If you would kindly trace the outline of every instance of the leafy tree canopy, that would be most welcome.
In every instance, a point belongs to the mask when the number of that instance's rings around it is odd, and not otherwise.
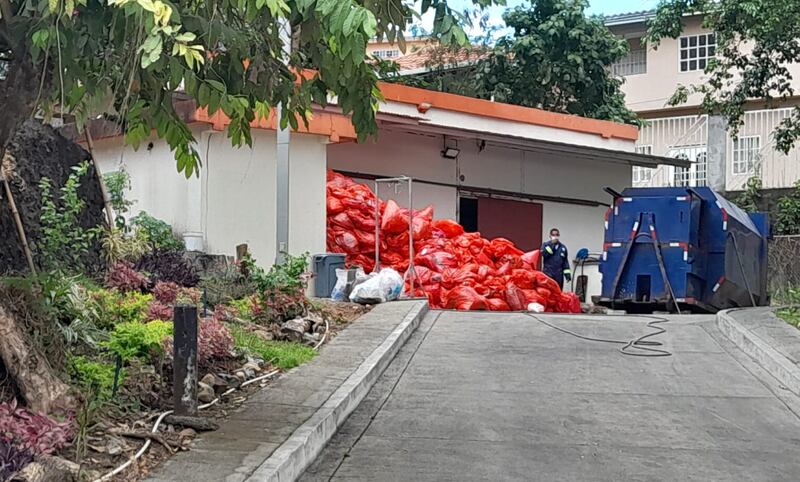
[[[626,123],[637,123],[636,115],[626,107],[621,87],[623,80],[612,76],[610,66],[628,53],[628,43],[610,32],[599,17],[588,17],[585,12],[589,2],[583,0],[533,0],[530,5],[507,11],[502,18],[513,33],[499,39],[483,60],[468,68],[454,69],[445,62],[437,65],[436,58],[453,58],[447,55],[433,56],[434,64],[430,74],[421,75],[409,80],[417,85],[483,98],[493,98],[498,101]]]
[[[701,108],[710,113],[719,114],[727,119],[735,136],[743,122],[745,105],[750,99],[764,100],[770,106],[774,100],[796,95],[788,65],[800,61],[800,0],[665,0],[659,4],[655,18],[650,23],[646,40],[656,47],[662,38],[677,38],[683,30],[683,16],[700,12],[703,16],[703,27],[716,32],[717,58],[710,61],[705,69],[708,79],[705,84],[680,87],[671,100],[672,105],[685,102],[691,93],[700,93],[703,99]],[[800,135],[800,109],[795,107],[791,116],[785,119],[775,130],[776,147],[785,153],[791,149]]]
[[[5,108],[0,123],[0,151],[23,120],[34,115],[73,114],[79,126],[100,113],[121,123],[128,142],[136,146],[154,130],[174,151],[178,169],[189,176],[199,168],[199,156],[193,146],[194,137],[173,106],[177,95],[187,96],[212,113],[221,110],[232,120],[227,132],[234,145],[251,144],[250,122],[280,104],[285,106],[280,125],[294,127],[309,115],[312,103],[325,104],[329,94],[336,95],[344,113],[350,114],[361,139],[376,132],[375,113],[380,98],[375,67],[367,61],[366,44],[373,37],[396,41],[404,48],[403,32],[413,20],[430,9],[435,12],[433,35],[445,43],[467,43],[462,25],[467,16],[452,9],[445,0],[422,0],[418,12],[405,0],[201,0],[178,2],[167,0],[0,0],[0,104]],[[478,8],[501,3],[505,0],[471,0]],[[298,80],[295,73],[309,66],[317,71]],[[284,55],[284,38],[292,43],[292,55]]]

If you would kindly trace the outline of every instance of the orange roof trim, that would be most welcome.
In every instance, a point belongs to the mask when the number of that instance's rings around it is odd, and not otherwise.
[[[587,118],[579,116],[552,112],[539,109],[495,102],[458,95],[428,90],[397,84],[380,82],[379,87],[386,100],[396,102],[416,105],[427,104],[435,108],[492,118],[568,130],[577,132],[600,135],[605,138],[615,138],[636,141],[638,137],[638,128],[631,125]]]
[[[315,111],[309,121],[307,126],[298,116],[298,128],[296,132],[328,136],[331,142],[337,142],[357,139],[357,134],[349,118],[340,114]],[[194,117],[194,122],[209,122],[215,130],[224,130],[226,126],[230,124],[230,119],[220,110],[209,116],[206,108],[198,108]],[[253,128],[276,130],[278,125],[274,109],[266,119],[257,119],[249,124]]]

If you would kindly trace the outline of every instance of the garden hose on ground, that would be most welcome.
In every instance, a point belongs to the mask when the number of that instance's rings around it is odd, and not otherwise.
[[[648,340],[649,338],[666,333],[666,329],[658,325],[669,321],[668,319],[654,316],[640,316],[641,318],[652,319],[647,323],[647,327],[655,330],[635,339],[627,340],[622,340],[606,339],[587,336],[566,329],[553,324],[533,314],[526,313],[524,314],[553,329],[580,339],[596,342],[624,345],[618,349],[624,355],[646,357],[656,357],[671,356],[672,352],[657,347],[664,346],[661,342]]]
[[[148,438],[136,454],[124,463],[105,475],[92,482],[104,482],[128,468],[132,463],[141,458],[151,445],[152,441]],[[244,382],[237,387],[229,389],[213,400],[206,404],[198,406],[198,410],[203,410],[216,404],[223,398],[245,386],[273,377],[281,371],[279,370],[274,370],[268,373]],[[173,413],[173,409],[159,414],[150,433],[157,433],[160,425],[167,416]],[[325,319],[325,330],[319,342],[314,346],[314,350],[318,350],[325,341],[329,332],[329,323]]]

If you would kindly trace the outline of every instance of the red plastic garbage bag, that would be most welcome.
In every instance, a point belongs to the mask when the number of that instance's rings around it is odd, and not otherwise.
[[[432,229],[431,225],[431,221],[425,218],[419,217],[414,217],[412,221],[412,227],[413,235],[415,240],[421,240],[426,239],[431,236]]]
[[[433,221],[432,226],[434,230],[441,231],[448,238],[454,238],[460,235],[464,234],[464,228],[453,220],[445,219],[441,220],[437,220]]]
[[[570,292],[568,293],[562,293],[557,307],[557,311],[563,313],[570,313],[577,314],[582,313],[581,305],[580,301],[578,297],[575,293]]]
[[[376,224],[375,223],[374,214],[370,215],[366,215],[360,211],[352,209],[348,209],[346,212],[352,223],[355,228],[360,230],[372,232],[374,236],[375,228]]]
[[[501,258],[506,255],[512,255],[518,257],[522,256],[524,252],[520,250],[509,240],[505,238],[496,238],[490,241],[490,249],[495,259]]]
[[[476,279],[476,274],[464,269],[445,268],[442,272],[441,283],[444,289],[451,289],[460,286],[474,286]]]
[[[473,288],[464,286],[455,288],[449,291],[445,297],[446,301],[445,308],[449,309],[464,310],[487,310],[487,302],[485,298],[477,293]]]
[[[560,293],[561,290],[557,283],[551,278],[542,272],[536,270],[534,273],[536,288],[541,287],[545,288],[549,290],[553,293]]]
[[[527,305],[525,296],[523,292],[517,287],[513,283],[509,283],[506,288],[506,301],[512,311],[520,311],[525,310]]]
[[[346,212],[341,212],[329,218],[331,224],[338,226],[346,230],[350,230],[354,227],[352,221]]]
[[[381,223],[381,227],[382,231],[388,234],[397,234],[408,230],[408,216],[404,214],[397,204],[393,200],[389,200],[386,204]]]
[[[488,309],[491,311],[509,311],[511,310],[509,306],[505,300],[498,298],[488,298],[486,301]]]
[[[541,255],[540,250],[533,250],[522,255],[521,257],[522,261],[526,263],[536,270],[539,270],[540,266],[540,261]]]
[[[458,262],[457,258],[452,254],[442,251],[437,251],[424,254],[420,254],[415,257],[415,264],[427,267],[436,272],[441,272],[447,268],[452,268],[457,266]]]
[[[332,196],[328,196],[326,204],[327,206],[327,212],[329,216],[334,215],[340,213],[345,209],[344,206],[338,198]]]
[[[355,235],[349,232],[343,231],[336,235],[336,244],[343,249],[346,253],[351,254],[358,254],[358,250],[359,244],[358,240]]]

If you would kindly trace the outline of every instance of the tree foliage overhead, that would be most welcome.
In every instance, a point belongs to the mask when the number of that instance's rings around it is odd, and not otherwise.
[[[350,114],[361,139],[376,132],[375,111],[381,98],[374,66],[367,62],[366,45],[371,37],[388,38],[404,47],[403,30],[423,12],[435,10],[434,35],[446,43],[467,42],[462,23],[466,18],[442,0],[423,0],[419,12],[403,0],[201,0],[188,2],[165,0],[0,0],[0,101],[5,115],[0,120],[0,150],[25,119],[38,114],[70,114],[80,126],[100,113],[118,121],[134,147],[154,131],[173,148],[179,170],[191,175],[199,166],[200,158],[193,146],[194,137],[173,106],[176,95],[187,95],[211,113],[221,110],[231,119],[228,134],[234,144],[251,143],[250,122],[284,104],[280,125],[294,127],[308,117],[313,102],[325,105],[329,94],[336,95],[344,113]],[[479,7],[501,3],[505,0],[472,0]],[[317,72],[299,77],[295,74],[309,66]],[[284,55],[284,42],[292,42],[292,55]]]
[[[800,61],[800,0],[665,0],[659,4],[655,18],[650,21],[646,40],[656,47],[662,38],[677,38],[683,30],[683,19],[685,15],[699,13],[703,15],[703,27],[716,32],[717,56],[709,62],[705,70],[708,80],[702,85],[685,86],[679,89],[670,101],[674,104],[685,102],[691,93],[702,93],[702,107],[706,112],[725,116],[735,136],[743,122],[746,103],[750,100],[764,100],[769,107],[774,101],[796,95],[788,65]],[[778,126],[774,133],[777,148],[787,154],[800,137],[800,108],[795,107],[791,115]]]
[[[635,114],[625,107],[624,96],[620,89],[623,81],[610,73],[610,66],[629,52],[628,43],[610,32],[599,17],[587,17],[585,10],[588,6],[587,0],[534,0],[529,7],[519,7],[504,14],[503,18],[513,34],[499,40],[494,54],[485,65],[482,73],[487,92],[499,101],[596,118],[630,123],[636,120]]]
[[[626,41],[617,37],[607,29],[600,17],[587,17],[585,10],[589,3],[584,0],[533,0],[530,5],[507,11],[503,17],[506,24],[513,32],[502,38],[484,55],[480,47],[473,48],[472,54],[483,58],[469,67],[456,67],[446,60],[454,56],[452,50],[444,49],[445,55],[432,56],[430,72],[413,76],[401,81],[428,88],[520,105],[626,123],[637,123],[636,115],[625,106],[624,95],[621,90],[623,80],[612,76],[610,65],[627,55],[629,47]]]

